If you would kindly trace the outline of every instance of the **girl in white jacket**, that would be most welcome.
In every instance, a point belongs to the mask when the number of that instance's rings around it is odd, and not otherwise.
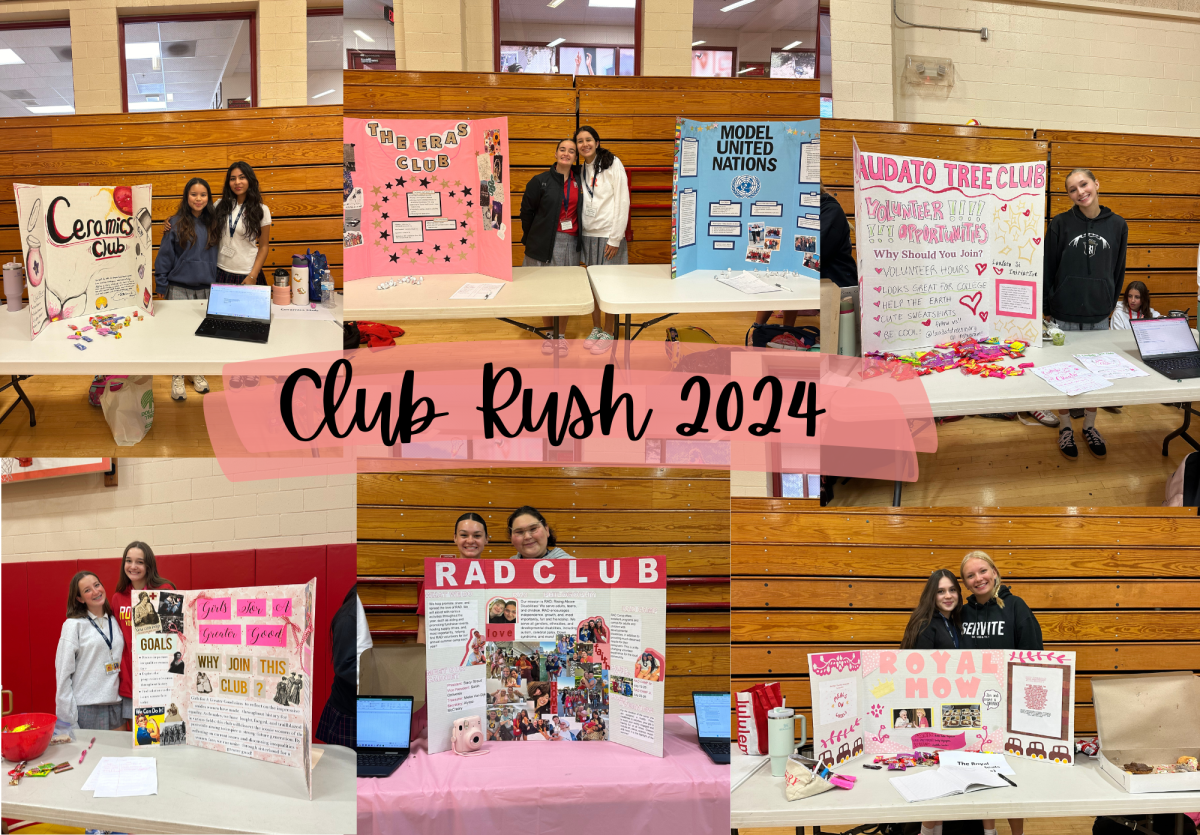
[[[630,198],[627,174],[620,160],[609,150],[600,146],[600,137],[594,128],[582,125],[576,133],[576,144],[583,182],[581,222],[582,228],[582,252],[586,266],[628,265],[628,254],[625,235],[630,213]],[[590,351],[595,354],[603,353],[611,347],[607,344],[616,328],[616,314],[608,314],[602,326],[599,303],[593,309],[593,329],[588,338]]]
[[[1155,318],[1161,318],[1161,314],[1151,308],[1150,294],[1144,282],[1138,281],[1132,281],[1127,285],[1121,300],[1118,301],[1111,318],[1110,327],[1114,329],[1130,329],[1130,319]]]
[[[57,728],[77,727],[83,729],[120,730],[124,725],[119,687],[119,674],[124,642],[120,626],[110,606],[103,586],[95,574],[82,570],[74,576],[69,585],[67,618],[62,627],[55,662],[57,684],[56,695]]]

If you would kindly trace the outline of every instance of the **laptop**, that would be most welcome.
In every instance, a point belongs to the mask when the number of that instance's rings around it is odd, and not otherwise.
[[[264,343],[268,342],[271,319],[271,288],[264,286],[213,284],[210,289],[206,317],[196,331],[195,335],[252,342]]]
[[[1160,318],[1156,319],[1137,319],[1130,322],[1142,360],[1147,366],[1169,378],[1177,380],[1200,377],[1200,350],[1186,318]]]
[[[413,696],[368,696],[358,695],[357,700],[357,777],[387,777],[397,770],[409,754],[411,723],[413,708]]]
[[[705,751],[713,762],[719,764],[730,764],[731,709],[729,692],[709,692],[693,691],[693,701],[700,747]]]

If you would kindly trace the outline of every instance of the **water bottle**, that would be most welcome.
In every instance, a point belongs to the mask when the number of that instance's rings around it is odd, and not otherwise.
[[[787,706],[784,698],[784,705],[768,710],[768,750],[771,762],[771,772],[773,776],[780,777],[784,776],[787,759],[795,751],[795,711]]]

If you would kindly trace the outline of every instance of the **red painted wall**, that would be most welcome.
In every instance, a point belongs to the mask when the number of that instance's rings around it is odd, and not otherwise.
[[[12,712],[55,712],[56,683],[54,661],[62,621],[65,617],[67,586],[78,569],[94,570],[110,593],[115,589],[120,569],[120,557],[102,559],[7,563],[0,565],[5,602],[0,612],[0,627],[3,631],[0,664],[0,685],[12,693]],[[317,581],[313,690],[313,727],[318,724],[334,679],[329,629],[332,618],[357,576],[355,544],[188,554],[156,555],[160,575],[184,590],[282,584],[303,584],[315,577]],[[35,601],[40,611],[36,625],[30,621],[30,601]]]

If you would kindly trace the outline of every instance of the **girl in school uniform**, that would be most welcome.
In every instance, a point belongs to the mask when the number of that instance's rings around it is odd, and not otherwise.
[[[1020,598],[1012,594],[1008,586],[1002,585],[1000,573],[992,558],[984,551],[976,550],[965,555],[959,568],[963,583],[971,595],[964,606],[962,632],[969,637],[972,649],[1030,650],[1039,652],[1044,649],[1040,625],[1027,604]],[[1008,819],[1012,835],[1023,835],[1023,819]],[[995,820],[983,820],[985,835],[996,835]]]
[[[570,138],[561,140],[557,147],[554,166],[530,179],[525,188],[520,211],[525,253],[522,267],[576,267],[580,264],[581,215],[580,208],[582,187],[576,161],[576,142]],[[557,349],[559,356],[567,356],[568,344],[565,336],[543,340],[542,353],[549,355]],[[543,326],[553,326],[553,317],[543,317]],[[559,320],[565,334],[565,319]]]
[[[356,617],[359,604],[356,584],[347,593],[340,608],[333,616],[330,629],[331,647],[335,674],[327,701],[320,717],[315,734],[321,740],[329,744],[340,745],[353,748],[356,744],[356,710],[355,697],[357,689]]]
[[[508,531],[513,545],[517,552],[512,559],[556,559],[571,558],[569,554],[556,546],[556,536],[542,514],[531,506],[522,506],[514,511],[508,518]]]
[[[578,128],[575,139],[581,167],[582,192],[583,257],[587,266],[628,264],[626,235],[630,214],[630,201],[628,179],[622,163],[612,152],[601,146],[598,132],[589,125]],[[613,339],[616,327],[616,314],[609,314],[603,327],[598,303],[593,310],[593,329],[588,338],[590,353],[599,354],[609,350],[608,341]]]
[[[938,569],[931,574],[906,627],[901,644],[901,649],[955,649],[968,648],[961,629],[963,605],[962,591],[957,578],[949,569]]]
[[[1091,170],[1075,168],[1066,177],[1066,190],[1075,205],[1052,219],[1046,237],[1044,254],[1045,311],[1063,331],[1107,330],[1124,283],[1128,229],[1126,221],[1099,202],[1099,184]],[[1068,410],[1060,410],[1057,418],[1040,409],[1032,414],[1043,424],[1053,426],[1064,424],[1059,433],[1059,449],[1068,460],[1077,460],[1078,452]],[[1102,437],[1095,428],[1096,408],[1084,409],[1083,436],[1090,451],[1097,457],[1106,456],[1106,447]]]
[[[133,637],[131,628],[133,608],[132,600],[136,591],[153,590],[166,587],[177,589],[175,584],[159,575],[154,553],[149,545],[139,540],[128,544],[123,552],[121,572],[111,599],[123,640],[119,679],[119,692],[121,699],[122,715],[125,720],[132,720],[132,651]]]
[[[56,680],[56,728],[61,730],[73,727],[83,729],[120,730],[122,726],[122,702],[119,692],[119,678],[125,641],[99,578],[93,572],[79,571],[69,583],[66,619],[62,627],[55,660]]]
[[[209,184],[202,178],[192,178],[187,183],[175,215],[170,220],[159,247],[154,265],[157,292],[167,300],[207,299],[217,275],[218,244],[220,235],[211,201]],[[173,375],[171,397],[178,402],[187,398],[184,375]],[[193,375],[193,384],[197,393],[206,393],[209,389],[205,376]]]
[[[230,284],[267,284],[262,270],[269,250],[271,215],[268,207],[263,203],[257,177],[249,164],[241,161],[232,164],[227,171],[220,202],[216,206],[216,224],[221,236],[217,262],[218,271],[216,282]]]

